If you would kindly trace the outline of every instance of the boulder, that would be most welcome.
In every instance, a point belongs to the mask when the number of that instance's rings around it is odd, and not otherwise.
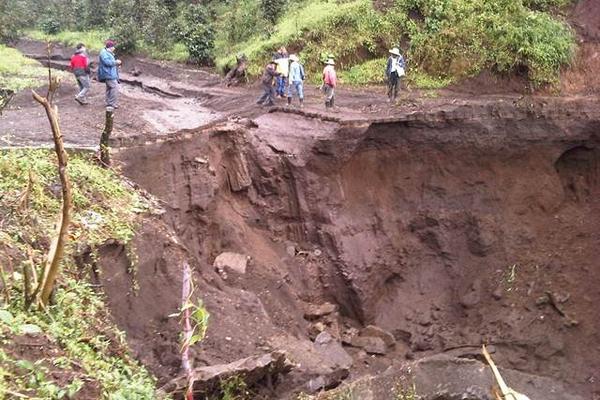
[[[383,355],[387,354],[388,348],[384,340],[378,337],[370,336],[357,336],[352,339],[351,346],[361,348],[369,354]]]
[[[316,351],[323,358],[329,361],[334,370],[339,369],[349,370],[353,362],[352,358],[344,349],[340,343],[327,332],[321,332],[316,338],[314,343]]]
[[[235,376],[241,378],[250,387],[256,383],[266,378],[275,378],[280,374],[288,373],[292,369],[292,365],[287,359],[285,352],[277,351],[259,356],[254,356],[242,359],[228,364],[224,364],[195,368],[193,372],[194,381],[193,388],[194,395],[200,398],[205,398],[213,395],[219,390],[221,381],[226,380],[231,377]],[[183,400],[188,380],[187,376],[180,376],[168,382],[160,389],[158,395],[169,395],[176,400]]]
[[[232,252],[225,252],[218,255],[215,259],[213,265],[217,272],[222,275],[232,271],[239,274],[245,274],[248,262],[250,257],[246,255]]]
[[[476,360],[450,357],[445,355],[437,355],[399,366],[391,367],[376,376],[364,377],[349,385],[354,399],[366,400],[388,400],[393,392],[393,398],[416,398],[423,400],[496,400],[492,392],[495,382],[491,371],[488,365]],[[553,379],[501,368],[500,371],[508,386],[534,400],[585,400],[581,396],[574,394],[570,388]],[[335,393],[331,393],[330,397],[334,399]]]
[[[324,303],[319,305],[313,304],[309,305],[306,310],[304,314],[304,318],[308,320],[314,320],[319,318],[333,313],[337,311],[338,306],[330,303]]]
[[[382,329],[374,325],[368,325],[360,331],[360,336],[371,337],[376,337],[382,339],[386,345],[386,346],[390,347],[394,346],[396,341],[394,336],[389,332]]]

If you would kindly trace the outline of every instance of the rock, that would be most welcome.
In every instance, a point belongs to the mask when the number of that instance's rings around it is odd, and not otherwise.
[[[371,337],[377,337],[383,340],[387,347],[393,347],[396,341],[394,337],[391,333],[384,330],[374,325],[369,325],[360,331],[360,336]]]
[[[502,286],[498,286],[494,291],[492,294],[492,297],[496,300],[501,300],[503,297],[504,292]]]
[[[292,368],[292,364],[288,361],[285,352],[278,351],[258,356],[254,356],[246,358],[227,364],[222,364],[196,368],[193,370],[194,382],[193,388],[194,394],[200,398],[209,397],[216,393],[220,388],[221,382],[231,377],[235,376],[241,378],[249,387],[257,382],[269,377],[274,377],[282,373],[288,373]],[[180,376],[170,381],[159,389],[159,395],[165,394],[169,394],[176,400],[182,400],[187,387],[188,380],[186,376]]]
[[[322,322],[317,322],[310,325],[308,331],[309,337],[313,340],[315,340],[318,335],[324,331],[325,331],[326,327]]]
[[[310,305],[305,312],[304,318],[308,320],[314,320],[337,311],[337,305],[329,303],[324,303],[320,305]]]
[[[481,300],[481,296],[482,284],[481,280],[477,279],[472,284],[469,291],[461,297],[461,301],[460,302],[463,307],[467,308],[471,308],[477,305]]]
[[[410,363],[404,368],[396,368],[392,367],[383,372],[371,377],[365,377],[356,381],[350,387],[353,399],[370,400],[385,400],[390,399],[390,392],[395,394],[393,398],[417,398],[421,400],[456,400],[460,399],[477,400],[495,400],[491,390],[495,384],[493,376],[487,364],[471,359],[455,358],[444,355],[431,356]],[[515,390],[526,395],[531,399],[556,400],[583,400],[583,398],[570,392],[572,390],[553,379],[500,368],[500,372],[508,385]],[[402,393],[411,395],[402,397]]]
[[[355,337],[359,335],[359,333],[358,329],[352,327],[345,329],[342,335],[341,340],[343,344],[351,345],[354,338]]]
[[[332,389],[340,385],[341,382],[349,376],[349,370],[337,370],[329,374],[321,375],[312,379],[308,382],[306,386],[309,393],[315,393],[321,390],[325,390]]]
[[[228,272],[227,269],[231,271],[235,272],[239,274],[245,274],[249,258],[249,257],[243,254],[236,253],[230,252],[224,252],[217,256],[214,261],[213,265],[217,271],[221,274]]]
[[[287,256],[294,257],[296,254],[296,247],[293,245],[289,245],[287,246],[286,247],[286,253],[289,255]]]
[[[315,340],[315,344],[320,345],[326,344],[331,342],[333,339],[333,338],[329,333],[325,332],[321,332],[316,338]]]
[[[319,334],[315,340],[315,348],[318,354],[319,354],[331,364],[333,370],[340,369],[348,370],[352,365],[353,361],[351,356],[344,350],[340,342],[336,341],[328,332],[323,332]]]
[[[378,337],[368,336],[356,336],[352,341],[352,346],[364,349],[367,353],[372,354],[384,355],[387,353],[388,347],[384,341],[384,340]]]

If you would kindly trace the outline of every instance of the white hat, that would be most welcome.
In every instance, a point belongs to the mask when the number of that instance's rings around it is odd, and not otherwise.
[[[335,65],[335,63],[333,59],[328,59],[330,60],[327,60],[325,64],[330,65]]]
[[[399,49],[396,47],[392,48],[394,49],[389,50],[389,53],[393,54],[391,55],[395,55],[400,56],[401,55]]]
[[[294,54],[293,54],[289,56],[289,59],[292,61],[299,61],[299,58]]]

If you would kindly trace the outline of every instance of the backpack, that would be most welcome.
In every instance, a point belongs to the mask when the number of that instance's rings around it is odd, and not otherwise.
[[[305,75],[304,68],[302,64],[299,64],[300,68],[300,72],[301,80],[304,81],[305,79]]]

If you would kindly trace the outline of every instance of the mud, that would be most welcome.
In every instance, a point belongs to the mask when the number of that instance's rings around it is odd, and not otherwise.
[[[571,392],[590,396],[599,390],[594,376],[599,369],[597,340],[599,328],[593,305],[600,297],[592,276],[598,271],[594,248],[598,245],[599,117],[597,100],[530,99],[531,102],[496,102],[376,120],[350,119],[329,122],[295,113],[273,112],[254,119],[200,130],[163,142],[131,147],[118,153],[123,173],[165,202],[164,221],[185,245],[203,283],[201,293],[213,315],[207,341],[197,350],[200,363],[228,362],[263,350],[282,349],[299,358],[310,343],[311,322],[303,318],[306,305],[330,302],[339,305],[340,317],[326,329],[339,338],[345,329],[373,324],[393,333],[398,344],[390,354],[365,360],[356,349],[346,348],[355,359],[351,377],[381,371],[410,359],[440,353],[473,358],[482,342],[494,344],[499,365],[569,383]],[[252,260],[245,275],[233,274],[224,279],[211,267],[216,255],[229,250],[251,256]],[[299,383],[318,373],[308,367],[292,378]],[[251,183],[247,187],[234,183],[235,177],[248,174]],[[176,280],[163,289],[153,288],[152,293],[177,291]],[[139,309],[141,319],[155,318]],[[180,271],[172,265],[169,274],[176,276]],[[136,330],[127,329],[135,344]]]

